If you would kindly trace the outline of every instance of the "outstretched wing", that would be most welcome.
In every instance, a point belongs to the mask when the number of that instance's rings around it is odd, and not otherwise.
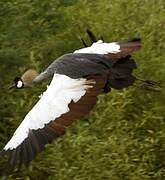
[[[141,44],[140,40],[136,39],[137,40],[133,39],[135,40],[123,42],[105,43],[101,40],[100,40],[92,45],[92,46],[74,51],[74,53],[64,55],[59,58],[50,65],[45,71],[49,76],[54,71],[60,74],[64,74],[72,78],[78,78],[90,75],[99,74],[101,74],[108,70],[111,70],[114,66],[114,65],[120,61],[124,61],[124,62],[128,60],[130,63],[130,58],[132,53],[136,51],[140,48]],[[131,61],[134,67],[136,63],[132,60]]]
[[[108,43],[104,42],[101,40],[98,41],[94,43],[89,47],[87,47],[74,51],[74,53],[83,53],[98,54],[102,54],[112,59],[116,60],[122,58],[123,58],[129,55],[135,51],[139,50],[141,46],[141,42],[140,38],[135,38],[131,40],[129,40],[116,42]]]
[[[45,91],[40,99],[30,112],[28,113],[20,125],[15,132],[11,139],[3,149],[3,153],[9,152],[10,154],[6,169],[6,174],[10,173],[16,165],[28,165],[30,161],[34,159],[37,154],[43,150],[45,145],[52,142],[54,138],[64,134],[66,127],[76,120],[88,113],[95,104],[97,99],[98,95],[103,92],[103,89],[107,80],[106,75],[101,75],[89,76],[86,78],[77,79],[73,79],[65,75],[55,74],[51,83],[47,90]]]
[[[104,42],[104,38],[101,36],[99,39],[101,40],[97,40],[97,38],[93,32],[91,30],[87,29],[86,32],[91,42],[91,44],[90,48],[82,37],[81,40],[85,48],[83,48],[79,50],[75,51],[75,53],[97,53],[97,49],[99,48],[99,54],[104,54],[104,53],[108,54],[108,57],[112,59],[118,59],[123,58],[129,55],[133,52],[138,50],[141,46],[141,40],[140,38],[136,38],[129,40],[108,43]],[[96,46],[97,44],[97,48],[95,48]],[[105,50],[106,47],[106,52]]]

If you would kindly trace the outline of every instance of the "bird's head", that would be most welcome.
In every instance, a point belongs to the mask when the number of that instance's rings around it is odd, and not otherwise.
[[[14,83],[8,88],[11,89],[13,88],[20,89],[28,87],[32,87],[33,85],[33,81],[38,75],[37,71],[33,69],[29,69],[20,77],[15,77],[14,79]]]
[[[20,78],[22,77],[15,77],[14,80],[14,84],[9,88],[13,88],[16,87],[14,88],[20,89],[24,87],[24,83],[22,79]]]

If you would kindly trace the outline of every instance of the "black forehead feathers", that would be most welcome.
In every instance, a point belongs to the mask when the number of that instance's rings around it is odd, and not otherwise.
[[[14,80],[15,85],[18,81],[22,81],[20,77],[16,77]]]

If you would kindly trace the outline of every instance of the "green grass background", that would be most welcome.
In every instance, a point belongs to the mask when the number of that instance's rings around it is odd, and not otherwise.
[[[44,90],[45,84],[36,87],[32,89],[11,92],[6,89],[16,75],[20,75],[28,68],[33,67],[41,71],[49,65],[54,60],[62,54],[71,52],[76,49],[82,47],[79,37],[84,37],[87,41],[87,36],[85,30],[88,28],[94,31],[97,36],[103,36],[106,41],[112,41],[124,39],[128,39],[139,36],[142,38],[142,49],[133,56],[136,60],[138,64],[138,68],[134,73],[143,78],[164,81],[165,77],[165,0],[68,0],[9,0],[0,0],[0,7],[0,105],[0,147],[3,148],[17,127],[23,119],[25,115],[32,107],[38,99],[38,95]],[[20,172],[14,172],[9,178],[9,180],[19,179],[26,180],[105,180],[165,180],[165,90],[163,89],[159,92],[152,92],[141,90],[135,87],[131,87],[121,91],[113,90],[110,94],[100,96],[97,104],[89,116],[82,119],[71,126],[65,135],[57,139],[52,145],[48,145],[43,153],[39,154],[35,160],[31,163],[29,169],[25,168]],[[5,165],[5,159],[1,158],[0,163],[0,172]]]

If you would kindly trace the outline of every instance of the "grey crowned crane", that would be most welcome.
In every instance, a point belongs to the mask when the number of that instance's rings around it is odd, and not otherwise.
[[[136,51],[141,47],[141,43],[140,39],[134,39],[129,41],[125,41],[109,43],[104,42],[101,40],[95,41],[97,40],[91,37],[92,42],[94,42],[90,47],[86,47],[75,51],[72,53],[63,55],[57,59],[47,68],[39,74],[34,70],[31,69],[27,71],[20,77],[16,77],[14,80],[14,87],[20,89],[30,87],[51,77],[52,79],[50,84],[39,100],[26,116],[15,132],[13,136],[3,149],[1,154],[9,153],[10,154],[6,169],[7,169],[6,174],[10,173],[16,165],[27,165],[34,159],[36,155],[44,149],[45,145],[52,142],[55,138],[64,134],[67,128],[71,123],[89,113],[96,103],[98,95],[109,92],[111,88],[118,89],[123,89],[133,84],[136,79],[132,74],[133,70],[137,67],[135,61],[131,58],[131,54]],[[84,46],[87,46],[84,40]]]

